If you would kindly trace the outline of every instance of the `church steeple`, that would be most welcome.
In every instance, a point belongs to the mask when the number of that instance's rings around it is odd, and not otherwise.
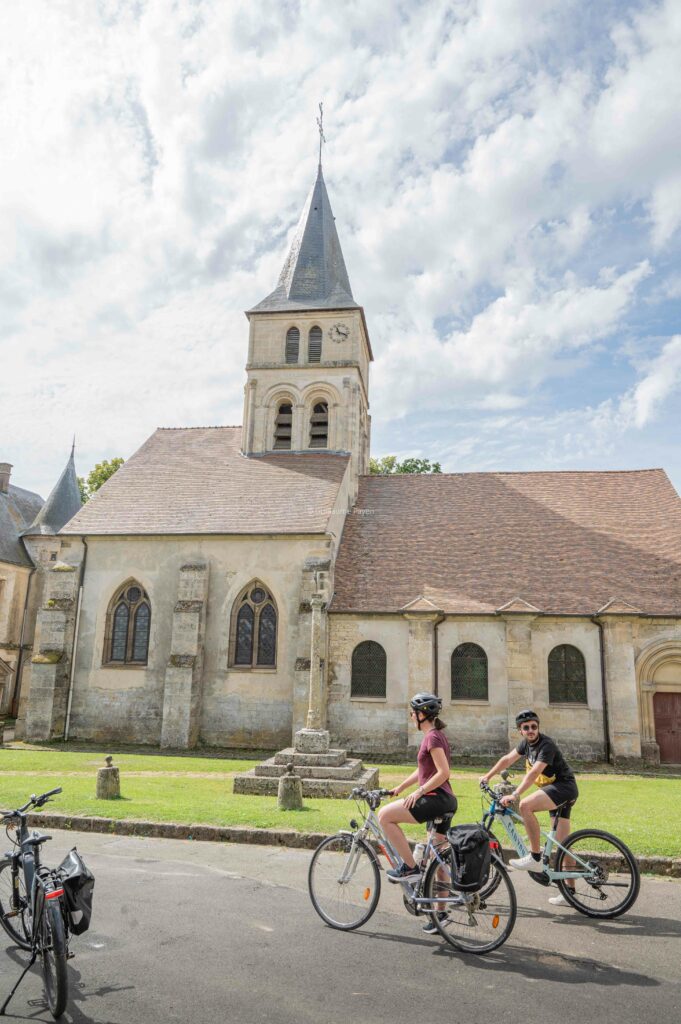
[[[320,163],[316,180],[309,194],[296,229],[290,249],[274,291],[249,312],[268,312],[313,309],[359,309],[353,296]]]

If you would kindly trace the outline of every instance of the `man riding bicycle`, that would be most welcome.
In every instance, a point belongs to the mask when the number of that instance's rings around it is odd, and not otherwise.
[[[510,767],[521,757],[525,757],[526,774],[513,793],[502,798],[500,803],[507,808],[535,783],[540,790],[521,800],[519,808],[530,844],[530,853],[524,857],[510,860],[509,865],[516,870],[541,871],[540,827],[535,812],[548,810],[554,820],[557,841],[563,843],[570,832],[570,820],[571,810],[578,797],[578,790],[574,774],[555,742],[549,737],[539,732],[539,716],[533,711],[527,708],[517,715],[515,721],[521,735],[520,743],[500,759],[489,772],[480,777],[480,782],[488,783],[497,773]],[[567,906],[567,900],[560,894],[549,899],[550,903],[556,906]]]

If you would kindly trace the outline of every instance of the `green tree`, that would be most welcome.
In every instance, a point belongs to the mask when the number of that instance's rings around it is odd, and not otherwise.
[[[441,474],[441,464],[437,462],[432,462],[428,459],[422,459],[411,457],[399,462],[393,454],[378,459],[370,458],[370,473],[377,475],[408,474]]]
[[[120,467],[124,463],[124,459],[120,457],[115,457],[110,460],[104,460],[96,465],[89,473],[86,479],[82,477],[78,477],[78,482],[80,490],[82,503],[85,503]]]

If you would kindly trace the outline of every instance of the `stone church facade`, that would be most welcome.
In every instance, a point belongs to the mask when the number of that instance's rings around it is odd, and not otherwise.
[[[486,473],[370,477],[369,367],[373,357],[364,312],[353,296],[320,166],[275,291],[247,313],[249,325],[243,426],[158,430],[57,534],[58,560],[45,563],[32,656],[23,673],[19,729],[36,741],[55,737],[188,748],[199,745],[257,749],[286,747],[305,722],[310,691],[321,692],[322,722],[335,746],[385,757],[409,754],[418,740],[407,720],[409,694],[434,689],[443,697],[452,747],[458,755],[489,756],[508,749],[516,710],[532,705],[564,748],[582,759],[681,761],[674,737],[681,728],[681,501],[662,470],[602,473]]]

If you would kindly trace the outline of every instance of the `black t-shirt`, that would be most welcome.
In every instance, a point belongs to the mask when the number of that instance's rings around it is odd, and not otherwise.
[[[527,740],[522,740],[515,749],[518,755],[526,757],[526,771],[530,770],[537,761],[546,763],[546,770],[536,778],[535,784],[540,787],[555,783],[576,783],[575,777],[573,772],[555,743],[551,738],[540,733],[534,744],[530,744]]]

